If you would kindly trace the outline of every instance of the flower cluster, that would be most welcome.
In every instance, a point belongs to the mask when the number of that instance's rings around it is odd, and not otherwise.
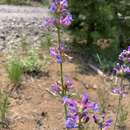
[[[124,76],[130,74],[130,67],[124,64],[122,64],[116,63],[118,64],[114,67],[113,71],[115,75],[116,74],[118,76]]]
[[[55,83],[51,85],[51,92],[52,92],[58,95],[62,95],[63,90],[61,89],[64,89],[64,91],[68,92],[73,88],[73,84],[72,80],[70,80],[67,76],[65,77],[64,78],[64,88],[61,87],[61,83],[55,82]]]
[[[72,16],[68,10],[68,1],[66,0],[53,0],[53,1],[50,7],[50,12],[56,15],[55,20],[56,21],[55,24],[57,24],[60,25],[58,24],[65,26],[69,26],[71,24],[72,20]]]
[[[100,118],[96,115],[93,116],[94,121],[98,126],[100,129],[104,130],[108,130],[108,129],[112,124],[112,119],[109,119],[105,120],[105,116],[107,115],[103,114],[101,118]]]
[[[51,47],[50,50],[50,56],[55,59],[56,59],[57,63],[60,64],[62,63],[62,57],[59,49],[55,48],[56,47]]]
[[[67,112],[66,127],[69,128],[76,128],[83,127],[83,123],[84,124],[88,122],[90,118],[88,114],[89,109],[90,110],[93,110],[95,112],[99,111],[99,108],[97,104],[93,102],[89,101],[88,96],[85,92],[82,96],[81,100],[77,100],[68,98],[69,97],[64,97],[64,103],[67,107]]]
[[[55,15],[54,16],[53,18],[46,18],[43,24],[46,28],[47,27],[54,26],[59,27],[59,25],[64,26],[66,27],[70,25],[72,21],[72,16],[68,9],[68,1],[66,0],[53,0],[52,4],[50,6],[50,12]]]
[[[58,49],[54,47],[51,47],[50,50],[50,56],[56,60],[58,64],[61,64],[63,61],[64,56],[65,52],[65,48],[63,43],[59,45],[61,46],[58,48]]]
[[[113,94],[116,94],[124,96],[128,94],[128,92],[124,89],[121,88],[123,87],[117,87],[112,89]]]
[[[122,54],[119,55],[119,64],[118,62],[116,66],[113,70],[114,74],[116,74],[118,76],[125,76],[130,74],[130,47],[129,45],[127,50],[122,50],[124,51],[120,53]]]
[[[130,63],[130,47],[129,45],[127,50],[123,50],[123,51],[119,56],[119,60],[125,63]]]

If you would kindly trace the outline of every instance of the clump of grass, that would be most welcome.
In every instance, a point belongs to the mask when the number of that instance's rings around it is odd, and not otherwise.
[[[19,86],[22,79],[23,72],[21,64],[21,62],[18,58],[14,58],[14,57],[8,62],[7,67],[8,76],[12,84],[16,87],[18,87]]]
[[[6,121],[6,113],[8,112],[9,104],[8,97],[5,93],[0,91],[0,128],[8,127],[8,125]]]
[[[104,88],[99,87],[101,88],[98,88],[97,92],[98,96],[101,109],[101,112],[104,113],[107,111],[108,106],[109,94],[107,90],[103,87]]]
[[[115,65],[115,61],[111,61],[106,59],[102,57],[98,54],[96,55],[96,59],[99,63],[100,67],[103,71],[107,71],[114,67]]]
[[[39,72],[41,67],[41,63],[39,59],[38,54],[33,50],[32,50],[28,52],[28,55],[21,60],[22,64],[23,71],[26,73]]]
[[[29,45],[27,38],[25,35],[26,34],[22,34],[20,42],[21,42],[22,53],[23,52],[25,55],[27,53]]]
[[[126,125],[126,121],[128,117],[128,110],[127,112],[126,107],[125,109],[123,105],[121,105],[119,111],[118,120],[117,121],[117,125],[118,127],[123,129]]]

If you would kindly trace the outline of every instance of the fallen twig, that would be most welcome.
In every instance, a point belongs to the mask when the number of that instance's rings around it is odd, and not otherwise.
[[[106,77],[106,75],[99,69],[93,65],[89,63],[88,66],[92,69],[98,74],[102,77]]]

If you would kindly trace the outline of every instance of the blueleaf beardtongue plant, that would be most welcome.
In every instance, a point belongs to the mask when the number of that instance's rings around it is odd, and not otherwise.
[[[66,27],[70,25],[72,21],[72,16],[69,11],[68,8],[68,1],[66,0],[53,0],[50,6],[50,11],[53,15],[53,17],[47,18],[45,20],[43,24],[45,25],[43,26],[49,27],[51,26],[56,27],[57,31],[57,37],[58,47],[56,48],[52,47],[51,49],[50,47],[50,55],[54,58],[55,58],[60,67],[60,82],[57,82],[53,84],[51,90],[57,94],[58,94],[62,97],[67,95],[67,92],[71,87],[70,81],[64,81],[63,66],[64,51],[64,47],[62,42],[61,39],[61,27]],[[64,104],[65,115],[65,119],[67,115],[66,107]]]
[[[117,112],[114,126],[114,130],[115,130],[119,119],[121,117],[120,114],[122,114],[121,111],[122,107],[121,109],[122,104],[122,100],[125,95],[127,95],[127,91],[124,84],[124,79],[125,77],[130,75],[130,47],[129,45],[127,50],[122,50],[124,51],[119,54],[119,58],[117,59],[119,59],[119,63],[117,63],[117,65],[113,70],[114,74],[120,79],[120,83],[118,87],[113,88],[112,91],[114,94],[118,94],[119,96],[117,110]]]

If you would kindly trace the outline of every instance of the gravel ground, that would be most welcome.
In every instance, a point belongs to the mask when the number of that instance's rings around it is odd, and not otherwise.
[[[35,17],[40,18],[44,16],[47,16],[48,14],[48,10],[45,6],[44,8],[38,7],[21,6],[20,6],[4,5],[0,5],[0,17],[4,19],[7,18],[15,18],[13,17],[18,18],[22,18],[26,19],[31,17]]]
[[[39,7],[35,7],[21,6],[14,6],[4,5],[0,5],[0,51],[8,51],[13,48],[17,46],[23,36],[23,34],[26,38],[32,40],[29,42],[33,43],[37,43],[41,36],[43,36],[43,32],[46,32],[43,30],[45,30],[42,26],[42,20],[49,15],[47,6],[43,8]]]

